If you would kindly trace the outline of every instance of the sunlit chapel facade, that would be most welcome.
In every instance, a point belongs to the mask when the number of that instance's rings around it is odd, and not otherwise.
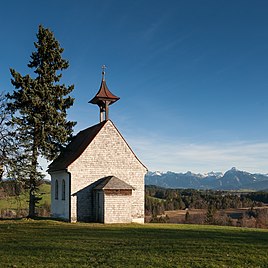
[[[60,218],[73,222],[80,221],[91,222],[114,223],[129,223],[133,222],[144,223],[144,177],[147,171],[146,167],[139,160],[109,117],[109,106],[120,99],[111,93],[106,84],[105,77],[105,71],[103,68],[101,85],[99,91],[89,102],[98,106],[100,111],[100,122],[97,124],[79,132],[73,139],[63,152],[50,165],[48,171],[51,176],[51,208],[53,217]]]

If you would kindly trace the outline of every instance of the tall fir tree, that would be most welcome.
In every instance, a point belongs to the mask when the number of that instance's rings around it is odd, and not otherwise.
[[[49,160],[53,160],[58,154],[62,146],[64,146],[72,136],[73,128],[76,123],[67,120],[67,109],[73,105],[74,99],[69,95],[75,87],[73,85],[69,86],[59,83],[62,76],[61,71],[68,68],[69,64],[68,61],[62,58],[63,49],[55,38],[53,32],[40,25],[37,35],[37,40],[34,44],[36,51],[32,53],[28,67],[33,69],[35,74],[34,79],[29,75],[24,76],[12,69],[10,69],[12,77],[11,81],[15,89],[13,93],[6,96],[9,98],[8,107],[12,114],[12,122],[18,129],[20,145],[24,153],[26,163],[25,168],[27,174],[26,179],[26,184],[30,192],[29,207],[29,217],[34,217],[36,204],[38,200],[36,193],[43,175],[38,171],[38,157],[42,156]]]

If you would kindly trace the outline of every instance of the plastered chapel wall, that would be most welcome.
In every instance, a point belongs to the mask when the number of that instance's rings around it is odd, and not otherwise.
[[[52,217],[61,218],[68,220],[69,220],[69,174],[65,171],[55,171],[57,172],[52,172],[50,173],[51,177],[51,213]],[[65,200],[62,199],[62,187],[63,179],[65,182]],[[58,182],[58,199],[55,199],[55,185],[56,179]]]
[[[115,176],[129,184],[135,188],[132,194],[131,216],[133,221],[138,222],[144,222],[144,177],[147,170],[136,157],[115,127],[111,121],[107,121],[106,123],[83,153],[68,167],[68,170],[71,174],[71,220],[91,221],[95,221],[95,212],[93,206],[93,195],[92,191],[95,182],[104,177],[112,175]]]

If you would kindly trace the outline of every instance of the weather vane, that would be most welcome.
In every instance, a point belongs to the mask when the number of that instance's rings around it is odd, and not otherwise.
[[[102,67],[102,79],[105,80],[105,69],[107,68],[106,65],[102,65],[101,69]]]

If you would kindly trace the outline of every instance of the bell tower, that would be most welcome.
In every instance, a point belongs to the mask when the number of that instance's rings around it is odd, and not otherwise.
[[[112,94],[109,90],[106,84],[105,77],[105,71],[106,67],[104,64],[102,67],[102,79],[99,91],[97,93],[89,102],[89,103],[98,105],[100,109],[100,122],[104,121],[109,119],[109,105],[113,104],[114,103],[118,100],[120,99],[120,98]]]

